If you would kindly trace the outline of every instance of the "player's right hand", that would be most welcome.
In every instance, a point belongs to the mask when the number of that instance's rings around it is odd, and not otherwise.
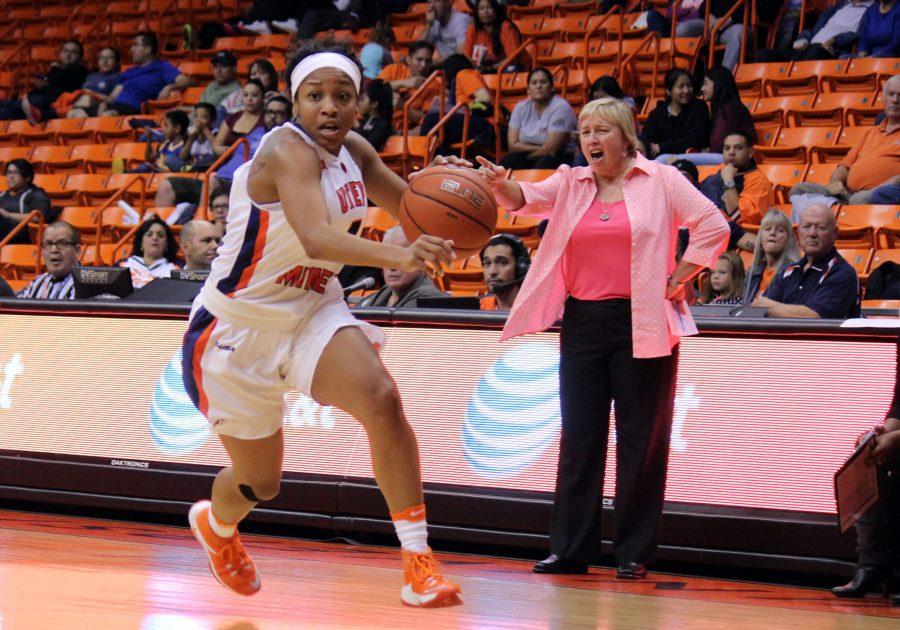
[[[452,248],[453,241],[445,240],[435,236],[423,234],[414,242],[404,250],[404,259],[400,267],[405,271],[423,270],[432,278],[443,275],[443,267],[449,266],[456,257],[455,253]]]

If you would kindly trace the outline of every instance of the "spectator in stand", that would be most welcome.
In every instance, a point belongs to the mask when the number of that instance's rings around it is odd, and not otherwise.
[[[859,57],[895,57],[900,56],[900,0],[881,0],[867,9],[860,26],[860,35],[857,49]]]
[[[18,297],[34,299],[74,299],[75,295],[72,271],[77,264],[80,252],[80,234],[70,223],[58,221],[46,227],[43,232],[41,246],[41,255],[47,271],[33,279],[25,288],[18,293]]]
[[[576,114],[565,98],[555,95],[552,75],[546,68],[536,67],[528,75],[528,98],[516,104],[509,121],[508,136],[509,152],[500,161],[501,166],[510,169],[553,169],[572,161],[574,149],[572,134],[577,126]]]
[[[474,17],[467,29],[465,40],[457,51],[468,57],[482,74],[496,73],[501,63],[522,44],[522,37],[516,25],[507,18],[505,8],[496,0],[467,0]],[[513,71],[524,67],[527,63],[526,56],[521,53],[507,69]]]
[[[396,37],[389,21],[381,20],[370,30],[368,41],[360,51],[360,63],[363,68],[363,75],[369,79],[376,79],[382,71],[384,67],[393,63],[391,48],[396,41]]]
[[[236,79],[237,71],[237,58],[231,51],[221,50],[214,55],[211,59],[213,71],[213,81],[208,84],[201,95],[200,102],[210,104],[214,107],[219,107],[223,100],[236,91],[240,91],[241,87]]]
[[[208,103],[202,102],[193,107],[193,123],[188,129],[187,138],[180,152],[180,159],[184,164],[189,165],[189,171],[204,171],[216,160],[212,145],[215,140],[215,135],[212,130],[216,115],[216,108]]]
[[[359,101],[360,124],[354,130],[361,135],[378,151],[382,150],[387,140],[393,133],[392,125],[393,111],[393,95],[390,87],[384,80],[376,79],[368,83]]]
[[[163,140],[155,145],[149,139],[146,144],[145,155],[145,162],[131,172],[147,173],[158,172],[175,172],[180,171],[184,163],[181,157],[182,151],[186,149],[190,123],[188,115],[182,109],[174,109],[169,111],[164,115],[162,128]]]
[[[178,254],[178,245],[174,234],[165,221],[155,214],[154,216],[143,222],[135,234],[132,250],[132,255],[120,262],[118,266],[131,269],[132,283],[135,289],[141,288],[156,278],[169,277],[172,270],[178,269],[179,265],[175,262]]]
[[[448,294],[437,288],[427,274],[420,270],[406,271],[386,267],[383,271],[385,286],[375,293],[362,299],[357,306],[365,307],[415,308],[419,298],[448,297]],[[405,234],[400,226],[394,226],[386,231],[383,238],[383,243],[400,247],[409,247],[409,242]]]
[[[631,107],[633,111],[636,111],[636,105],[635,100],[624,92],[615,78],[609,75],[602,75],[593,82],[590,89],[590,100],[596,100],[605,97],[609,97],[616,98],[623,101]]]
[[[641,139],[644,146],[644,154],[651,159],[663,154],[678,154],[687,152],[689,149],[702,150],[709,145],[710,123],[708,106],[695,97],[692,79],[688,72],[679,68],[673,68],[667,71],[664,80],[666,99],[657,103],[644,124]]]
[[[900,75],[895,75],[886,82],[883,87],[885,120],[868,130],[839,165],[834,168],[828,186],[809,182],[801,182],[792,187],[790,193],[794,218],[808,203],[891,204],[900,204]]]
[[[732,72],[741,60],[741,44],[744,32],[743,21],[746,5],[739,8],[728,18],[723,17],[734,5],[734,0],[711,0],[710,11],[710,29],[725,20],[723,27],[718,32],[718,42],[726,46],[721,66]]]
[[[212,263],[216,256],[218,248],[221,244],[221,236],[219,230],[214,224],[204,220],[193,220],[184,224],[180,236],[180,247],[186,263],[184,269],[191,271],[209,271]]]
[[[251,79],[244,86],[242,92],[243,110],[230,115],[226,118],[220,126],[212,149],[217,156],[221,156],[239,139],[250,133],[255,129],[262,128],[264,124],[263,113],[265,88],[261,82]]]
[[[62,102],[66,97],[65,93],[55,103],[54,107],[61,117],[64,113],[67,118],[85,117],[89,115],[96,115],[99,102],[113,91],[120,81],[121,72],[119,51],[115,48],[111,47],[104,47],[99,52],[97,70],[87,76],[80,90],[74,92],[68,102]]]
[[[681,0],[675,10],[677,14],[676,37],[698,37],[703,35],[705,26],[703,7],[704,0]],[[671,28],[673,16],[673,5],[676,0],[669,0],[668,5],[664,14],[659,13],[655,8],[651,7],[648,11],[647,19],[648,29],[659,33],[661,37],[669,37],[671,33]]]
[[[762,219],[754,247],[753,260],[746,276],[745,286],[743,294],[743,303],[748,304],[752,303],[756,296],[765,292],[768,288],[777,272],[787,264],[801,257],[795,234],[790,219],[782,212],[776,209],[770,209]]]
[[[706,151],[695,153],[687,153],[675,155],[661,154],[656,158],[663,162],[669,162],[673,159],[687,159],[699,165],[708,165],[721,163],[725,136],[733,131],[741,131],[749,137],[754,145],[758,141],[751,114],[741,100],[737,85],[731,72],[723,67],[713,67],[707,71],[701,89],[701,96],[710,105],[711,115],[711,127],[708,147]]]
[[[755,161],[751,140],[744,132],[736,131],[726,136],[724,146],[724,166],[716,173],[707,177],[700,185],[701,192],[721,209],[729,222],[739,222],[759,224],[763,215],[774,203],[774,186],[759,169]]]
[[[729,251],[721,253],[710,271],[709,279],[698,301],[700,304],[713,305],[739,305],[743,304],[742,293],[745,273],[742,259],[737,253]]]
[[[266,59],[259,58],[253,61],[249,68],[249,78],[260,81],[264,87],[265,91],[265,96],[267,100],[279,94],[278,87],[279,83],[278,74],[271,62]],[[240,88],[224,98],[219,107],[219,111],[223,110],[226,115],[243,111],[243,93]]]
[[[838,232],[835,214],[829,207],[821,204],[813,204],[805,209],[801,215],[799,225],[800,245],[805,255],[797,261],[788,264],[778,271],[764,295],[756,297],[752,305],[767,308],[770,317],[847,319],[860,316],[859,283],[855,270],[837,251],[834,245]]]
[[[403,107],[409,98],[432,73],[432,60],[435,50],[433,45],[425,41],[417,41],[409,46],[408,53],[402,62],[390,64],[383,69],[378,78],[387,82],[392,89],[394,101],[394,113],[393,124],[396,129],[401,130],[403,125]],[[411,134],[420,125],[433,100],[439,96],[439,86],[436,82],[428,85],[409,107],[409,128]]]
[[[290,118],[292,106],[290,100],[279,94],[266,99],[264,114],[264,125],[266,130],[270,130],[287,122]]]
[[[51,203],[50,199],[44,190],[33,183],[34,177],[34,168],[26,159],[18,158],[7,162],[5,170],[7,189],[0,193],[0,240],[6,237],[31,211],[38,210],[44,214],[45,221],[51,218]],[[27,230],[22,230],[13,239],[12,243],[29,243],[29,236]]]
[[[188,48],[210,49],[214,44],[216,37],[253,33],[258,34],[272,34],[271,23],[275,21],[281,21],[289,19],[296,15],[300,7],[301,0],[253,0],[252,5],[247,13],[230,18],[222,22],[204,22],[196,32],[189,24],[184,26],[184,38]]]
[[[699,188],[699,171],[696,165],[688,160],[682,159],[676,159],[670,164],[674,167],[686,177],[692,184],[695,188]]]
[[[15,292],[12,288],[7,281],[0,277],[0,298],[13,298],[17,297]]]
[[[271,21],[272,26],[282,31],[290,33],[296,33],[296,40],[301,41],[311,39],[319,32],[335,29],[355,29],[359,26],[363,5],[362,0],[313,0],[300,3],[302,12],[291,18],[282,21],[276,20]]]
[[[474,69],[471,62],[465,55],[454,54],[444,60],[443,69],[445,90],[443,95],[445,113],[451,109],[459,102],[466,103],[471,112],[467,139],[473,143],[476,149],[480,147],[492,147],[495,139],[493,128],[488,118],[493,112],[492,97],[483,80],[481,74]],[[465,114],[459,109],[455,115],[450,117],[444,127],[444,142],[436,148],[439,155],[446,155],[459,152],[452,147],[462,142]],[[420,135],[426,135],[440,121],[440,101],[436,98],[423,120],[420,131]]]
[[[141,108],[144,102],[155,99],[167,99],[173,89],[183,90],[192,84],[190,77],[180,73],[178,69],[169,63],[158,59],[158,40],[153,32],[144,31],[137,34],[131,47],[133,66],[122,73],[119,85],[99,104],[98,113],[107,116],[132,115],[141,113]]]
[[[877,468],[878,500],[865,512],[855,526],[858,543],[858,568],[848,584],[831,589],[834,595],[843,598],[862,598],[870,592],[892,589],[891,603],[895,606],[900,606],[900,591],[896,577],[900,572],[900,544],[896,535],[900,528],[900,343],[897,347],[898,357],[893,400],[883,423],[862,435],[857,441],[857,447],[871,437],[873,441],[868,453],[869,463]]]
[[[81,88],[88,73],[82,62],[83,52],[83,45],[76,40],[70,40],[63,43],[59,52],[59,60],[51,63],[48,72],[40,76],[31,77],[31,90],[20,98],[0,100],[0,119],[6,120],[27,119],[33,125],[45,119],[58,117],[52,105],[63,93],[76,91]]]
[[[471,16],[452,8],[453,0],[429,0],[429,6],[425,14],[426,24],[426,32],[425,39],[436,47],[437,61],[442,61],[459,51],[466,39],[468,28],[472,20]]]
[[[866,11],[874,4],[875,0],[839,0],[835,5],[822,12],[812,29],[803,30],[797,37],[791,50],[761,50],[757,52],[756,60],[762,62],[827,59],[834,59],[850,53],[859,38],[860,24]]]
[[[213,217],[213,223],[223,238],[226,230],[227,217],[229,209],[229,202],[230,192],[227,186],[220,186],[213,190],[210,196],[209,207]]]
[[[480,310],[500,310],[507,311],[511,309],[521,286],[530,267],[531,261],[528,251],[521,239],[510,234],[497,234],[491,238],[488,244],[480,254],[483,270],[484,280],[488,287],[490,293],[480,300]]]

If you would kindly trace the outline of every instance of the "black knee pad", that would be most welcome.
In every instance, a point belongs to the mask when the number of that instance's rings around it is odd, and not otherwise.
[[[239,484],[239,490],[244,497],[248,500],[254,502],[260,502],[261,500],[255,494],[252,487],[248,485],[244,484]]]

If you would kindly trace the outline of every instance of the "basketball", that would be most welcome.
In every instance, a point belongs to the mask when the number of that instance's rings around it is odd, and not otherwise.
[[[473,171],[459,168],[433,167],[426,170],[412,181],[402,196],[400,206],[400,223],[408,239],[412,242],[423,234],[430,235],[453,241],[453,247],[459,256],[464,257],[477,253],[487,244],[496,227],[497,215],[496,203],[490,189],[482,178]]]

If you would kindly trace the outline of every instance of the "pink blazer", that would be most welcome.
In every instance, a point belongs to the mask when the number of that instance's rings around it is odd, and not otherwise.
[[[683,255],[683,260],[703,266],[711,266],[727,245],[730,230],[720,211],[675,168],[648,160],[639,154],[632,168],[623,178],[623,194],[632,230],[631,265],[633,348],[634,358],[649,358],[668,355],[680,338],[669,330],[665,296],[667,279],[675,266],[675,252],[678,230],[682,225],[690,230],[689,246]],[[536,183],[520,183],[526,202],[517,214],[551,219],[534,260],[513,306],[503,331],[501,340],[547,329],[560,317],[568,293],[562,267],[562,255],[571,234],[598,192],[591,167],[571,167],[563,165],[547,180]]]

